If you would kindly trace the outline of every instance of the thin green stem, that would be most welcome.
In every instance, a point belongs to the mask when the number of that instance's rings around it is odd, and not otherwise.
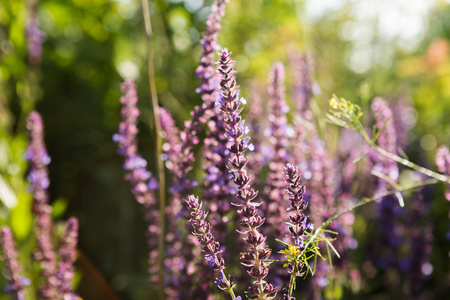
[[[161,129],[159,110],[158,98],[155,80],[153,61],[153,55],[152,40],[153,34],[151,25],[151,21],[148,2],[147,0],[141,0],[146,34],[147,58],[147,67],[149,84],[151,95],[151,100],[153,109],[153,113],[155,125],[156,157],[158,169],[158,176],[160,188],[159,189],[160,213],[159,225],[160,231],[158,242],[158,296],[160,300],[165,299],[164,288],[164,240],[166,193],[165,192],[165,174],[163,162],[161,158],[162,152],[162,139],[160,135]]]
[[[293,272],[292,271],[289,285],[289,297],[288,297],[290,300],[293,293],[295,283],[296,275],[298,271],[298,265],[296,261],[295,264]]]
[[[429,180],[423,181],[415,185],[407,187],[400,189],[390,191],[380,195],[375,196],[368,198],[364,198],[358,203],[334,215],[321,224],[321,225],[314,233],[311,237],[308,242],[305,246],[305,249],[315,240],[321,231],[325,228],[333,221],[337,219],[346,213],[353,211],[365,205],[373,202],[377,200],[396,193],[397,192],[404,192],[425,186],[435,184],[439,181],[436,179]]]
[[[233,300],[237,297],[235,295],[233,289],[228,280],[226,276],[222,270],[221,273],[220,273],[227,286],[228,290],[229,293],[232,299]]]
[[[450,184],[450,179],[449,177],[433,171],[413,163],[412,162],[394,154],[387,151],[375,144],[375,143],[367,134],[362,124],[361,124],[359,120],[354,124],[356,129],[362,136],[367,143],[371,146],[379,153],[384,156],[393,160],[401,164],[417,171],[428,176],[436,179],[443,182]]]

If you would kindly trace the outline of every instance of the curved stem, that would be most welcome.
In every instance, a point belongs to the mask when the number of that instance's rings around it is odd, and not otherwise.
[[[331,222],[337,219],[346,213],[353,211],[365,205],[373,202],[377,200],[396,193],[397,192],[403,192],[415,189],[421,187],[437,183],[439,181],[436,179],[429,180],[423,181],[415,185],[400,189],[395,190],[387,192],[383,194],[375,196],[368,198],[364,198],[358,203],[332,216],[322,223],[320,227],[316,230],[309,240],[305,246],[305,250],[312,242],[314,242],[317,237],[322,229],[326,228]]]
[[[449,177],[433,171],[413,163],[410,161],[396,155],[387,151],[375,144],[375,142],[369,137],[365,131],[364,127],[362,125],[359,121],[355,125],[354,123],[356,129],[362,136],[367,143],[371,146],[379,153],[384,156],[393,160],[401,164],[417,171],[428,176],[436,179],[443,182],[450,184],[450,179]]]
[[[158,98],[155,80],[153,61],[152,39],[153,35],[149,9],[148,0],[141,0],[146,34],[147,58],[147,67],[149,84],[151,95],[151,99],[155,124],[156,153],[156,157],[158,169],[158,177],[160,188],[159,187],[160,217],[159,222],[160,234],[158,240],[158,296],[160,300],[165,299],[164,288],[164,235],[165,213],[166,198],[165,189],[165,175],[163,162],[161,158],[162,152],[162,139],[160,135],[161,129],[159,110]]]

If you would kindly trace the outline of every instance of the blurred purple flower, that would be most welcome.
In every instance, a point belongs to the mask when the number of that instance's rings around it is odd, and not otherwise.
[[[150,250],[149,255],[149,260],[151,280],[156,281],[156,276],[153,276],[157,270],[156,263],[158,255],[163,255],[157,253],[157,237],[160,231],[159,227],[157,226],[159,218],[159,212],[156,207],[157,203],[155,192],[159,186],[157,181],[147,169],[147,161],[138,154],[137,138],[136,137],[138,132],[137,123],[140,112],[136,106],[138,100],[135,87],[133,82],[127,79],[122,85],[122,95],[120,99],[122,106],[121,113],[122,117],[122,121],[119,126],[119,133],[113,135],[113,140],[118,146],[118,153],[122,155],[125,159],[124,168],[127,172],[124,178],[132,184],[132,191],[138,203],[143,204],[144,218],[148,224],[148,242]]]
[[[5,226],[0,229],[0,247],[2,254],[2,259],[5,265],[6,269],[6,274],[9,279],[8,284],[4,289],[6,293],[10,293],[14,300],[25,300],[25,286],[30,285],[31,281],[21,276],[22,268],[18,260],[18,254],[15,248],[14,240],[10,228]]]
[[[45,33],[41,30],[38,22],[35,16],[27,20],[26,26],[26,30],[28,49],[29,59],[30,63],[35,64],[41,63],[42,55],[42,45],[46,38]]]
[[[34,254],[36,259],[40,262],[43,281],[40,287],[40,291],[43,298],[48,299],[54,299],[58,292],[58,281],[56,277],[57,268],[56,263],[57,258],[52,243],[52,235],[53,223],[51,217],[52,208],[48,204],[47,188],[49,184],[47,165],[49,164],[50,160],[45,147],[44,140],[44,130],[41,116],[36,112],[31,112],[27,120],[27,128],[29,132],[29,141],[27,149],[26,157],[30,164],[30,172],[28,177],[30,184],[30,190],[33,195],[32,211],[36,218],[35,231],[37,242],[37,247]]]
[[[269,103],[270,113],[268,117],[270,133],[268,139],[273,151],[273,155],[270,159],[268,164],[269,168],[269,172],[266,181],[264,191],[264,197],[266,200],[263,205],[264,214],[270,224],[282,224],[286,217],[286,205],[283,192],[286,187],[286,183],[283,174],[285,165],[289,160],[287,130],[287,119],[285,111],[286,104],[285,97],[284,79],[285,75],[284,67],[282,63],[275,63],[272,68],[269,79],[269,86],[268,91],[270,98]],[[271,227],[274,229],[266,233],[271,235],[282,236],[285,232],[282,228]]]
[[[78,227],[78,220],[72,217],[67,220],[66,224],[65,231],[62,237],[59,252],[60,256],[60,260],[57,275],[59,282],[58,293],[65,299],[69,299],[76,296],[73,292],[72,282],[74,277],[74,264],[76,260],[77,256]]]

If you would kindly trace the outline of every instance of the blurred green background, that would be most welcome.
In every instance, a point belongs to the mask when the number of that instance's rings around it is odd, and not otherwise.
[[[131,194],[129,185],[123,179],[122,158],[118,156],[111,137],[117,130],[120,119],[120,85],[125,76],[136,80],[142,114],[140,120],[140,150],[154,168],[155,162],[150,96],[147,82],[145,36],[140,2],[135,0],[44,0],[40,1],[0,0],[0,201],[0,223],[12,226],[23,263],[31,270],[30,254],[32,247],[30,206],[31,198],[26,189],[27,166],[23,159],[26,145],[25,118],[32,109],[39,110],[44,120],[48,152],[52,159],[49,167],[51,183],[49,192],[56,220],[66,220],[68,216],[77,216],[80,221],[79,295],[87,299],[151,299],[155,288],[148,282],[145,228],[138,206]],[[325,112],[328,98],[334,93],[367,107],[361,95],[411,99],[415,105],[410,123],[413,128],[406,151],[412,160],[434,169],[434,152],[441,143],[450,146],[450,1],[436,0],[303,0],[231,0],[227,7],[219,38],[219,44],[232,50],[244,96],[249,97],[252,84],[264,84],[273,61],[283,61],[289,67],[288,54],[294,49],[311,52],[315,59],[316,76],[322,92],[315,98]],[[189,111],[202,101],[195,92],[198,81],[194,75],[201,49],[199,42],[212,1],[196,0],[150,0],[154,40],[156,82],[161,106],[167,107],[180,126],[189,116]],[[431,217],[434,221],[432,263],[434,270],[427,280],[427,288],[448,291],[450,279],[448,225],[449,204],[442,195],[445,186],[437,185],[433,194]],[[29,63],[25,25],[34,12],[45,35],[42,62],[35,64]],[[370,286],[362,293],[371,294]],[[356,234],[364,234],[355,227]]]

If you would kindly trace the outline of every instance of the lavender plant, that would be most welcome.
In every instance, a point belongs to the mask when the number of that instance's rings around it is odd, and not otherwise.
[[[144,218],[148,225],[147,234],[151,280],[159,290],[159,299],[213,299],[215,294],[213,283],[235,300],[241,300],[242,286],[250,285],[245,292],[248,299],[273,299],[294,300],[297,278],[311,274],[315,276],[309,288],[317,298],[321,297],[325,286],[340,273],[348,273],[349,267],[345,258],[334,270],[326,264],[336,260],[330,253],[335,252],[337,257],[348,257],[352,236],[353,213],[356,209],[378,200],[378,222],[386,226],[376,252],[390,252],[399,257],[399,245],[393,242],[400,217],[395,212],[397,199],[401,207],[406,205],[402,193],[441,181],[449,185],[450,153],[444,145],[437,152],[436,163],[441,174],[415,164],[397,154],[397,146],[407,144],[396,135],[394,114],[382,98],[374,98],[372,108],[376,122],[372,137],[361,122],[363,109],[350,101],[334,97],[330,100],[331,112],[329,120],[340,126],[355,129],[369,145],[373,168],[372,174],[376,175],[374,197],[370,188],[357,194],[353,185],[355,174],[363,176],[355,163],[362,160],[355,151],[345,151],[340,159],[336,156],[319,116],[319,106],[311,99],[318,89],[313,79],[314,69],[311,57],[291,55],[291,64],[294,68],[292,102],[286,101],[284,83],[285,71],[282,63],[274,64],[270,76],[266,140],[260,135],[258,142],[250,143],[249,129],[242,116],[247,100],[240,97],[240,88],[237,84],[231,52],[223,48],[220,54],[217,70],[214,66],[215,54],[219,49],[217,38],[228,0],[214,0],[201,41],[201,55],[196,74],[200,81],[197,91],[202,101],[201,106],[196,106],[182,128],[178,129],[168,109],[159,108],[152,65],[152,37],[148,2],[143,0],[144,19],[147,31],[149,74],[155,122],[159,181],[147,170],[148,161],[139,154],[137,141],[138,125],[137,93],[133,82],[126,80],[122,86],[122,120],[113,139],[119,146],[118,153],[124,157],[125,179],[130,182],[134,196],[143,209]],[[27,154],[31,167],[29,178],[33,201],[37,247],[34,255],[40,266],[41,276],[40,297],[46,299],[75,299],[72,285],[78,233],[78,220],[69,218],[59,245],[51,233],[54,229],[47,191],[49,182],[47,166],[50,162],[43,140],[43,125],[40,115],[33,111],[27,122],[30,138]],[[421,285],[424,279],[420,272],[429,255],[430,228],[413,228],[415,219],[424,218],[423,202],[417,197],[411,199],[412,217],[407,223],[413,230],[409,242],[413,251],[405,268],[410,274],[410,294],[420,293],[414,288]],[[9,280],[7,291],[16,299],[24,299],[28,282],[22,275],[11,232],[8,227],[2,227],[0,243]],[[27,27],[30,64],[37,64],[41,60],[43,36],[33,15]],[[398,183],[399,163],[434,179],[422,179],[407,187]],[[261,112],[258,95],[250,95],[249,123],[253,131],[262,131]],[[161,159],[172,175],[167,188]],[[285,273],[290,280],[283,286],[279,273]],[[272,155],[263,155],[262,144],[268,145]],[[233,261],[239,251],[241,268]],[[195,191],[202,195],[203,202],[191,194]],[[225,263],[235,276],[225,274]],[[326,255],[328,260],[325,264],[316,259]],[[192,172],[195,166],[201,166],[203,172]],[[166,188],[170,193],[167,205],[165,201]],[[353,196],[362,198],[358,203]]]

